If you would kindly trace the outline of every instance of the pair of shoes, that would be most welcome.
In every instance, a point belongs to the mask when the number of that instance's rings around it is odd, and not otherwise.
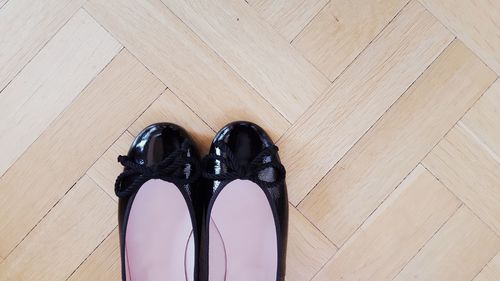
[[[127,156],[119,156],[118,160],[125,168],[116,180],[115,191],[119,199],[119,222],[122,280],[127,281],[199,280],[206,281],[283,281],[285,276],[285,266],[288,220],[288,204],[285,180],[285,170],[279,159],[277,148],[263,129],[253,123],[240,121],[228,124],[217,133],[213,141],[208,155],[201,159],[195,144],[186,131],[177,125],[166,123],[153,124],[144,129],[135,139]]]

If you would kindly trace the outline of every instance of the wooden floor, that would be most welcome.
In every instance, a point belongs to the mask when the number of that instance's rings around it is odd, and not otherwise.
[[[353,280],[500,281],[500,45],[500,0],[277,0],[0,0],[0,280],[118,280],[120,275],[117,233],[117,205],[113,190],[114,179],[120,171],[115,156],[126,152],[134,136],[146,125],[160,121],[176,122],[190,131],[205,152],[217,129],[233,120],[247,119],[262,125],[278,143],[287,171],[290,202],[290,224],[287,281]]]

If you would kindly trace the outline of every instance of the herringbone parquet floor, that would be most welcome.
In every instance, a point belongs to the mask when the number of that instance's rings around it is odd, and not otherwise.
[[[500,33],[500,1],[496,0],[188,0],[0,0],[0,280],[119,280],[116,204],[112,182],[121,169],[116,162],[117,154],[126,152],[134,136],[147,124],[160,121],[176,122],[190,130],[205,152],[214,132],[229,121],[243,119],[254,121],[266,128],[277,142],[287,169],[291,211],[287,281],[353,280],[500,281]]]

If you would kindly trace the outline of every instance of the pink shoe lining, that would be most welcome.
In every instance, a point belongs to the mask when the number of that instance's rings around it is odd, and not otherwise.
[[[210,224],[209,257],[209,281],[275,281],[277,277],[277,237],[275,223],[271,208],[266,196],[259,186],[249,180],[235,180],[224,187],[218,196],[211,211],[211,217],[214,222]],[[217,241],[221,236],[223,241]],[[220,237],[215,234],[220,233]]]
[[[192,237],[193,228],[189,211],[185,200],[180,191],[174,184],[157,179],[153,179],[145,183],[138,192],[132,204],[128,220],[125,240],[126,250],[126,261],[127,281],[153,281],[176,280],[192,280],[194,265],[194,245]]]

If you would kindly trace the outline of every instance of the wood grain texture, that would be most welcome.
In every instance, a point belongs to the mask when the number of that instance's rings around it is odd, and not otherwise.
[[[204,155],[218,129],[234,120],[249,120],[262,126],[278,144],[287,173],[290,207],[286,280],[453,281],[500,281],[500,133],[499,26],[500,5],[498,0],[459,1],[445,0],[187,0],[0,0],[0,156],[0,238],[0,280],[121,280],[114,180],[123,168],[116,161],[117,155],[126,153],[136,134],[153,122],[171,122],[181,125],[191,134]]]
[[[500,277],[500,251],[482,270],[476,277],[473,281],[495,281],[499,279]]]
[[[116,202],[117,198],[115,194],[114,187],[116,177],[123,171],[123,167],[117,160],[118,155],[126,155],[134,139],[134,137],[127,131],[125,131],[106,151],[88,170],[86,174]]]
[[[479,140],[484,144],[485,149],[491,150],[492,154],[496,154],[497,161],[500,161],[500,122],[497,121],[500,120],[500,79],[496,81],[473,107],[468,112],[461,121],[472,133]]]
[[[4,88],[14,77],[36,54],[81,6],[86,0],[16,0],[9,3],[0,9],[0,32],[1,36],[0,45],[0,87],[0,93]]]
[[[174,123],[186,129],[197,145],[201,153],[204,154],[208,152],[210,145],[215,134],[215,132],[188,107],[169,90],[167,90],[130,126],[129,131],[135,136],[148,125],[159,122],[169,122]]]
[[[434,15],[454,33],[470,48],[480,57],[485,61],[485,63],[500,75],[500,38],[499,34],[500,26],[500,2],[493,0],[459,1],[449,0],[418,0]]]
[[[444,280],[467,281],[472,280],[481,270],[485,264],[493,258],[500,248],[500,238],[485,224],[466,207],[462,206],[457,212],[432,238],[405,267],[393,281],[409,281],[413,280],[438,281]]]
[[[44,218],[6,259],[0,266],[0,280],[44,280],[51,281],[66,280],[74,270],[106,236],[116,225],[116,205],[90,178],[83,176],[68,193]]]
[[[300,210],[324,233],[337,245],[342,245],[356,230],[362,223],[445,135],[448,131],[478,99],[495,79],[494,73],[488,68],[468,49],[460,42],[454,41],[412,86],[380,119],[346,155],[321,181],[300,205]],[[463,77],[470,77],[465,81]]]
[[[391,280],[446,221],[459,207],[459,201],[423,167],[419,165],[366,222],[355,235],[351,238],[313,279],[314,281],[323,280]]]
[[[332,86],[330,90],[311,107],[305,115],[288,130],[279,143],[281,150],[280,154],[289,171],[287,178],[290,200],[296,206],[320,180],[407,89],[445,48],[454,37],[420,5],[415,3],[408,6],[384,31],[381,35]],[[395,44],[392,40],[398,40],[399,44]]]
[[[289,43],[293,40],[317,14],[328,2],[328,0],[266,0],[249,0],[248,2],[267,23],[271,24]]]
[[[260,19],[256,13],[243,1],[222,0],[192,0],[188,1],[162,0],[165,4],[227,63],[267,100],[285,116],[290,122],[294,122],[330,84],[328,80],[283,39],[268,25]]]
[[[29,146],[48,126],[76,97],[93,78],[103,69],[120,50],[121,46],[84,11],[80,10],[71,19],[4,90],[0,96],[0,110],[2,117],[0,124],[0,153],[2,157],[0,161],[0,177]]]
[[[313,64],[332,81],[336,79],[340,74],[382,30],[410,0],[392,0],[384,1],[362,0],[332,0],[326,6],[310,23],[298,36],[293,42],[293,45]]]
[[[22,239],[29,231],[84,173],[93,163],[106,150],[164,89],[164,85],[126,51],[122,51],[65,111],[31,146],[8,171],[0,180],[0,215],[2,219],[0,225],[0,256],[5,257]]]
[[[500,235],[500,194],[500,164],[498,156],[485,146],[464,124],[459,122],[427,157],[423,161],[424,165],[444,184],[466,204],[475,213]]]
[[[275,138],[279,137],[289,126],[287,120],[282,116],[211,50],[162,3],[158,0],[139,1],[129,0],[122,1],[116,0],[90,0],[85,6],[90,13],[160,79],[183,101],[215,130],[234,120],[250,120],[262,125]]]
[[[117,227],[92,253],[78,268],[67,281],[100,281],[121,280],[121,267],[119,243],[119,236]]]
[[[336,252],[336,247],[303,216],[294,206],[289,205],[289,233],[287,255],[287,264],[286,281],[295,281],[310,280],[319,270]]]

